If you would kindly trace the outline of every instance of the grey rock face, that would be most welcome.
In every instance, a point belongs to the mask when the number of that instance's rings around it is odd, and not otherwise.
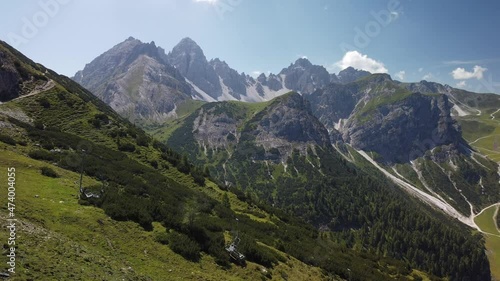
[[[161,123],[167,119],[175,117],[175,108],[184,101],[191,99],[193,88],[186,83],[184,78],[176,69],[165,62],[166,56],[163,49],[157,47],[154,42],[144,43],[131,37],[125,41],[117,45],[91,62],[81,71],[77,72],[73,79],[91,91],[102,100],[123,116],[134,122],[156,122]]]
[[[219,77],[212,66],[208,62],[201,48],[190,38],[183,38],[173,49],[167,56],[168,63],[175,67],[182,75],[194,83],[198,87],[213,98],[217,100],[222,94],[222,89],[220,83]]]
[[[381,161],[396,163],[407,162],[421,156],[427,151],[435,147],[443,145],[450,145],[457,149],[466,145],[461,136],[460,127],[450,115],[452,105],[446,95],[440,94],[427,95],[419,93],[412,93],[401,87],[386,74],[378,74],[345,85],[333,84],[308,96],[312,106],[314,114],[323,122],[329,131],[335,135],[336,130],[340,131],[343,141],[348,143],[357,149],[378,152]]]
[[[5,102],[13,99],[19,96],[20,88],[21,77],[14,64],[8,60],[7,56],[2,52],[0,50],[0,102]]]
[[[249,139],[254,139],[257,146],[261,146],[267,151],[274,149],[278,149],[281,161],[285,160],[290,156],[294,149],[298,150],[301,154],[306,154],[308,148],[313,148],[317,146],[325,148],[330,146],[328,133],[324,126],[312,114],[309,103],[296,93],[290,93],[278,98],[269,106],[249,121],[251,125],[246,127],[253,130],[245,130],[242,134],[242,138]]]
[[[322,88],[329,84],[331,79],[330,75],[326,69],[322,66],[314,65],[308,60],[304,58],[301,58],[287,68],[283,69],[280,74],[286,75],[285,84],[286,88],[292,90],[297,91],[303,94],[309,94],[317,89]]]
[[[241,115],[232,108],[230,104],[222,103],[210,103],[198,110],[196,118],[194,118],[192,131],[197,144],[205,150],[210,149],[218,150],[225,149],[229,149],[237,144],[240,138],[241,132],[237,129],[243,124],[244,120]]]
[[[242,112],[249,109],[239,108],[231,103],[224,102],[207,104],[197,111],[193,119],[192,128],[194,138],[196,143],[205,153],[209,150],[220,151],[235,151],[241,154],[249,153],[254,161],[272,161],[278,163],[286,160],[296,150],[305,155],[309,149],[314,149],[317,145],[323,149],[330,149],[330,142],[328,132],[312,113],[308,102],[296,93],[290,93],[277,98],[260,112],[255,114],[252,118],[248,119],[248,112]],[[253,153],[262,148],[266,153]]]
[[[402,83],[402,86],[412,92],[418,92],[426,94],[439,93],[443,93],[443,94],[448,92],[448,90],[451,90],[451,87],[442,85],[438,83],[425,81],[426,80],[423,80],[417,83]]]
[[[274,91],[278,91],[284,88],[283,87],[281,80],[277,77],[279,76],[272,74],[270,74],[266,83],[262,85],[267,85],[269,88],[270,89]]]
[[[224,85],[228,87],[229,93],[230,95],[239,100],[241,100],[241,95],[246,95],[247,91],[247,78],[244,74],[240,74],[233,69],[229,67],[227,63],[216,58],[216,59],[210,61],[209,63],[213,68],[219,77],[221,78]],[[254,82],[256,81],[249,77],[250,82],[256,83]]]
[[[345,84],[353,82],[359,79],[367,76],[371,74],[371,73],[366,71],[354,69],[353,67],[349,67],[339,72],[337,76],[339,82]]]
[[[423,156],[425,152],[438,146],[454,144],[456,148],[460,147],[462,138],[459,126],[450,116],[450,104],[446,95],[429,96],[418,93],[414,93],[405,99],[394,103],[380,106],[371,115],[368,122],[358,118],[349,119],[342,130],[343,139],[357,149],[377,152],[385,161],[400,163],[407,162]]]

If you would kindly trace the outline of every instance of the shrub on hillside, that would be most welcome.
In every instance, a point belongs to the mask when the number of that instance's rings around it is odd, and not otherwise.
[[[166,232],[159,232],[155,234],[155,241],[164,245],[168,245],[169,241],[169,234]]]
[[[10,145],[16,145],[16,141],[11,137],[7,135],[0,134],[0,141]]]
[[[58,174],[52,169],[48,167],[42,167],[41,170],[41,174],[45,176],[53,178],[57,178],[58,176]]]
[[[186,235],[181,233],[174,232],[170,234],[169,247],[176,253],[191,261],[195,262],[199,261],[201,257],[200,252],[200,246],[196,242],[192,240]]]
[[[129,152],[133,152],[137,149],[136,148],[133,144],[126,142],[122,143],[120,143],[118,144],[118,148],[120,151]]]
[[[56,157],[52,154],[49,152],[45,150],[33,150],[28,153],[28,156],[34,159],[39,160],[52,161],[56,161]]]

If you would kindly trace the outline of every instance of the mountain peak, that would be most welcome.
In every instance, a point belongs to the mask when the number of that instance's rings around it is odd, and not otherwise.
[[[229,67],[229,65],[223,60],[218,59],[220,58],[214,58],[216,59],[211,59],[209,62],[209,64],[214,65],[214,64],[217,65],[224,65],[225,67]]]
[[[345,73],[343,74],[348,73],[361,73],[372,74],[369,72],[361,69],[357,69],[351,66],[348,67],[344,69],[339,72],[339,75]]]
[[[216,73],[213,66],[209,64],[204,54],[202,49],[195,41],[188,37],[185,37],[177,44],[167,56],[168,63],[176,68],[184,77],[188,79],[204,92],[215,99],[222,95],[222,89],[220,83],[220,79]]]
[[[306,68],[308,68],[312,66],[312,64],[307,58],[303,57],[298,59],[297,59],[294,64],[296,66],[300,66]]]
[[[309,112],[310,110],[309,104],[304,99],[300,94],[294,91],[291,91],[278,97],[274,99],[272,104],[277,105],[284,105],[291,108],[302,109],[304,109]]]
[[[181,39],[180,43],[182,43],[187,44],[185,43],[193,44],[197,44],[194,40],[189,37],[183,37],[185,38]]]
[[[175,57],[184,54],[186,55],[198,57],[203,60],[206,61],[206,57],[205,57],[202,49],[195,41],[188,37],[185,37],[174,47],[169,55],[170,56]]]
[[[337,75],[340,82],[345,84],[348,83],[353,82],[358,79],[365,77],[371,74],[370,72],[356,69],[350,66],[340,71],[338,75]]]
[[[185,37],[173,48],[181,48],[187,50],[187,49],[192,50],[200,50],[201,52],[201,47],[192,39],[189,37]]]

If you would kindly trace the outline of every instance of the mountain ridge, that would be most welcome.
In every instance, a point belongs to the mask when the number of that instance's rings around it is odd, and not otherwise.
[[[166,55],[158,46],[159,54],[163,61],[175,67],[191,86],[192,90],[191,96],[208,102],[230,100],[239,100],[251,102],[257,102],[269,100],[288,91],[295,91],[305,94],[311,93],[315,90],[325,86],[332,82],[341,83],[349,83],[370,73],[349,68],[340,71],[339,76],[330,73],[322,66],[314,65],[305,58],[299,58],[288,67],[284,68],[277,74],[262,74],[255,78],[232,69],[226,62],[218,58],[208,60],[205,56],[201,47],[191,38],[185,37]],[[73,79],[89,88],[94,89],[95,85],[82,78],[82,74],[87,71],[83,70],[76,73]],[[120,44],[131,41],[141,42],[131,37]],[[118,44],[109,51],[118,52]],[[95,59],[100,60],[102,55]],[[110,68],[105,66],[104,71]]]

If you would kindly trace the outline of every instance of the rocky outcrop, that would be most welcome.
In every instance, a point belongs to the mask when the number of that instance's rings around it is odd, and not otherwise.
[[[337,76],[338,82],[344,84],[350,83],[355,81],[359,79],[370,75],[371,73],[367,71],[354,69],[353,67],[347,67],[347,68],[339,72]]]
[[[217,103],[213,104],[208,104],[198,110],[192,124],[192,130],[194,138],[199,146],[201,146],[204,150],[211,149],[217,150],[224,149],[229,149],[237,144],[241,134],[238,129],[244,121],[242,117],[244,116],[232,113],[234,109],[229,107],[230,105],[222,103]]]
[[[226,86],[228,90],[228,94],[238,100],[241,100],[241,96],[247,95],[247,87],[249,83],[256,83],[254,79],[250,77],[247,77],[244,73],[240,74],[235,70],[229,67],[227,63],[216,58],[209,62],[210,66],[214,69],[216,73],[220,78],[222,83]]]
[[[357,149],[377,152],[381,158],[378,160],[400,163],[408,162],[424,155],[426,151],[431,150],[437,146],[453,144],[455,148],[459,148],[463,143],[459,126],[450,115],[451,106],[446,95],[432,96],[414,93],[397,102],[381,105],[372,111],[366,119],[355,117],[349,119],[341,130],[343,139]]]
[[[303,94],[309,94],[317,89],[322,88],[329,84],[331,79],[330,75],[324,67],[312,64],[308,59],[304,58],[299,58],[295,63],[284,69],[280,73],[280,75],[284,75],[286,77],[285,81],[285,85],[288,89],[299,92]]]
[[[15,98],[19,95],[20,89],[21,77],[14,64],[8,59],[6,54],[0,51],[0,102],[5,102]]]
[[[292,92],[276,99],[265,109],[251,119],[242,134],[242,138],[247,139],[254,139],[256,146],[261,146],[267,151],[274,149],[278,149],[281,161],[285,160],[290,156],[294,149],[298,150],[301,154],[306,154],[308,148],[314,148],[315,146],[326,147],[330,146],[330,142],[327,130],[312,114],[309,103],[303,97],[296,93]]]
[[[294,151],[298,151],[301,155],[306,155],[310,149],[314,152],[317,146],[323,149],[331,149],[328,132],[312,113],[309,103],[298,93],[292,92],[277,98],[259,112],[253,112],[251,108],[245,105],[225,102],[206,104],[194,113],[180,130],[183,134],[174,133],[169,141],[171,145],[181,144],[185,147],[195,147],[206,154],[211,155],[216,152],[228,151],[229,154],[248,154],[252,161],[272,161],[278,163],[285,162]],[[184,132],[192,132],[194,145],[184,143],[176,138],[187,138]],[[215,152],[208,153],[211,150]]]

